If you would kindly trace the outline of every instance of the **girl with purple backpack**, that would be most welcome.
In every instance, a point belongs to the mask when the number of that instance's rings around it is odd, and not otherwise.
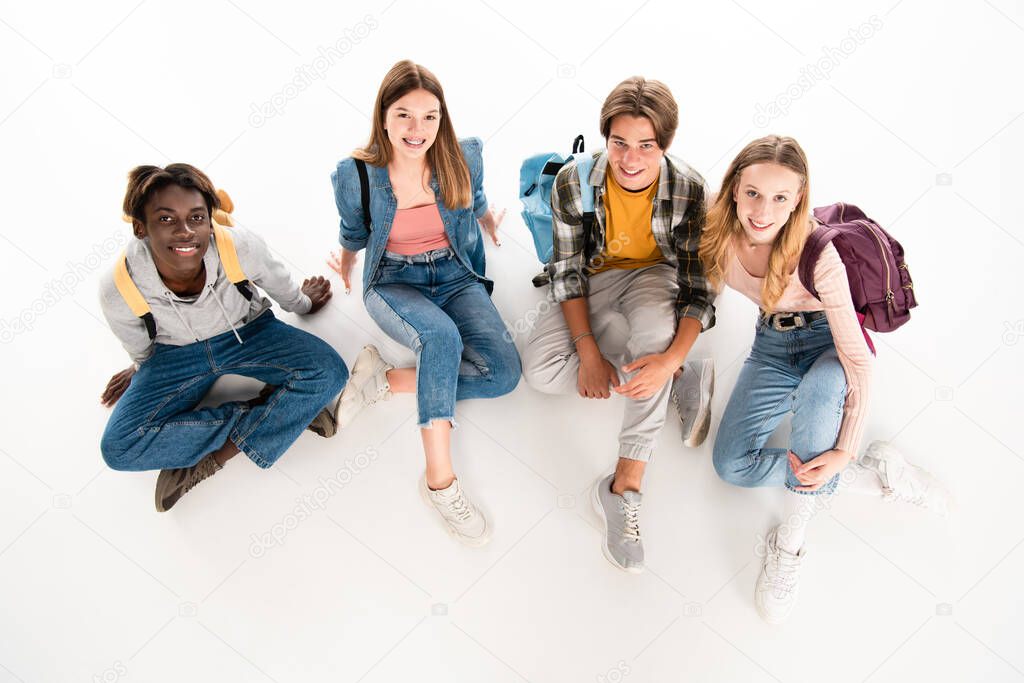
[[[752,350],[742,368],[720,424],[713,450],[714,467],[722,480],[742,487],[783,486],[787,489],[783,523],[770,530],[763,544],[763,565],[754,590],[757,610],[768,623],[783,623],[796,603],[806,527],[823,501],[839,487],[891,500],[902,500],[945,513],[949,494],[931,474],[910,464],[886,442],[874,442],[855,464],[871,389],[872,352],[853,303],[847,272],[836,245],[807,239],[820,227],[809,209],[808,159],[792,137],[768,136],[749,143],[729,166],[718,194],[708,213],[698,252],[708,279],[717,290],[725,283],[761,307]],[[765,443],[788,412],[794,413],[788,448],[766,448]],[[813,257],[810,288],[801,281],[799,266],[805,245],[820,252],[805,254],[804,263]]]

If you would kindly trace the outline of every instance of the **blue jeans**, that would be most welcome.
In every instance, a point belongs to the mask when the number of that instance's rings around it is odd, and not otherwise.
[[[317,337],[278,320],[270,310],[237,330],[244,343],[240,344],[230,331],[203,341],[181,346],[157,344],[151,357],[142,363],[108,421],[101,443],[102,458],[115,470],[146,470],[179,468],[193,465],[223,445],[228,438],[258,466],[268,469],[300,435],[318,413],[338,395],[348,379],[348,369],[333,348]],[[195,408],[219,376],[231,374],[251,377],[277,387],[262,405],[251,406],[246,402],[232,402],[209,408]]]
[[[842,421],[847,387],[845,374],[838,358],[831,332],[825,318],[813,322],[807,327],[780,332],[769,326],[762,319],[758,320],[753,348],[741,371],[720,423],[713,451],[714,467],[721,478],[731,484],[747,487],[784,485],[791,490],[801,485],[788,465],[787,449],[763,447],[786,413],[793,412],[789,449],[804,463],[834,447]],[[799,493],[825,494],[834,491],[839,479],[838,474],[816,491]]]
[[[522,373],[520,358],[503,322],[481,281],[455,258],[449,247],[410,256],[384,252],[374,284],[366,289],[364,297],[368,313],[389,336],[416,352],[418,423],[420,427],[429,427],[434,420],[454,421],[455,401],[465,399],[497,397],[513,391]]]

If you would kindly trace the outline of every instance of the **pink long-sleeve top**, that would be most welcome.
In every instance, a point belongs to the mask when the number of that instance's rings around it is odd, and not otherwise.
[[[816,298],[801,284],[798,272],[794,271],[784,292],[774,307],[774,312],[801,312],[824,311],[832,333],[836,349],[847,380],[847,392],[842,423],[835,447],[851,454],[856,458],[863,431],[870,392],[873,355],[868,346],[853,306],[845,267],[833,245],[828,244],[822,252],[814,270],[814,285],[821,299]],[[752,276],[743,266],[734,252],[727,266],[724,279],[726,284],[761,306],[761,294],[764,278]]]

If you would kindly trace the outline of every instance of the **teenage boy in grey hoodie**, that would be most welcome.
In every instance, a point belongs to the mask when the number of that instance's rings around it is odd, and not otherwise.
[[[331,423],[322,435],[334,434],[329,408],[348,380],[348,368],[325,341],[274,318],[270,301],[255,290],[258,285],[286,311],[304,314],[320,311],[331,297],[330,283],[322,277],[307,278],[299,288],[284,265],[272,256],[262,237],[239,227],[230,228],[224,240],[230,239],[247,282],[232,284],[227,271],[231,248],[219,251],[211,217],[220,203],[209,177],[188,164],[173,164],[164,168],[142,165],[130,171],[123,212],[131,218],[135,238],[125,253],[128,275],[152,315],[148,317],[131,308],[112,271],[101,282],[101,307],[109,324],[135,364],[112,377],[100,400],[106,405],[116,404],[102,437],[101,450],[105,461],[113,470],[161,470],[156,487],[156,510],[165,511],[199,482],[218,472],[229,458],[241,451],[262,469],[270,467],[314,419]],[[196,407],[218,377],[228,374],[257,378],[268,385],[258,399],[206,408]]]

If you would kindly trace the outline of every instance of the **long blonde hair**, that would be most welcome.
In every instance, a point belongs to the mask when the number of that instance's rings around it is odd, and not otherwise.
[[[434,142],[426,154],[428,166],[439,184],[443,202],[450,209],[472,207],[472,193],[470,173],[454,130],[447,108],[442,88],[437,78],[428,69],[409,60],[404,60],[395,64],[384,77],[375,101],[370,139],[364,147],[355,150],[352,156],[375,166],[385,166],[392,160],[393,150],[387,135],[385,118],[388,108],[396,101],[411,91],[423,89],[439,99],[440,119],[438,132]]]
[[[721,286],[729,260],[733,255],[733,239],[744,232],[737,214],[734,192],[744,169],[755,164],[772,163],[780,165],[796,173],[801,179],[801,194],[799,202],[773,243],[761,296],[763,310],[771,311],[788,284],[792,267],[797,261],[807,238],[810,219],[808,162],[805,153],[794,138],[771,135],[753,141],[746,145],[731,163],[723,179],[721,188],[714,203],[707,212],[706,221],[699,245],[699,256],[710,284],[717,289]]]

